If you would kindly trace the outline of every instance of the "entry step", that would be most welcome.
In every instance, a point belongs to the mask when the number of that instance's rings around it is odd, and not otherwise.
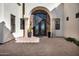
[[[38,37],[29,37],[31,38],[27,37],[18,37],[20,38],[16,38],[16,43],[39,43],[40,42],[40,38]]]

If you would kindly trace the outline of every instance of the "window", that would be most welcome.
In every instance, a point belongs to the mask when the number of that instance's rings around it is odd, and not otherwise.
[[[25,22],[23,18],[21,18],[20,21],[20,29],[24,29],[25,27]]]
[[[55,21],[55,28],[56,30],[60,30],[60,18],[56,18]]]
[[[12,13],[11,16],[11,33],[15,32],[15,17]]]

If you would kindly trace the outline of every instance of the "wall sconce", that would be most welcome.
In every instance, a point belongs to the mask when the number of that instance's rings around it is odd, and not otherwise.
[[[17,3],[18,6],[21,6],[21,3]]]
[[[69,17],[66,17],[66,20],[69,21]]]
[[[79,18],[79,12],[77,13],[76,14],[76,18]]]

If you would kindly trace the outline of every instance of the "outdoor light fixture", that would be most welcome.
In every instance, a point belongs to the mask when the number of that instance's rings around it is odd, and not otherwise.
[[[19,6],[21,6],[21,4],[19,3],[16,4]]]
[[[77,13],[76,14],[76,18],[79,18],[79,12]]]
[[[69,17],[66,17],[66,20],[69,21]]]

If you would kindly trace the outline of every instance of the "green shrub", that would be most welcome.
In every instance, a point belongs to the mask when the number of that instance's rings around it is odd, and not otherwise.
[[[73,42],[78,46],[79,46],[79,41],[75,41],[77,42]]]
[[[68,41],[73,42],[74,41],[75,43],[75,38],[67,37],[69,38],[64,38]]]
[[[65,38],[66,40],[74,43],[78,46],[79,46],[79,40],[78,42],[75,38],[67,37],[69,38]]]

